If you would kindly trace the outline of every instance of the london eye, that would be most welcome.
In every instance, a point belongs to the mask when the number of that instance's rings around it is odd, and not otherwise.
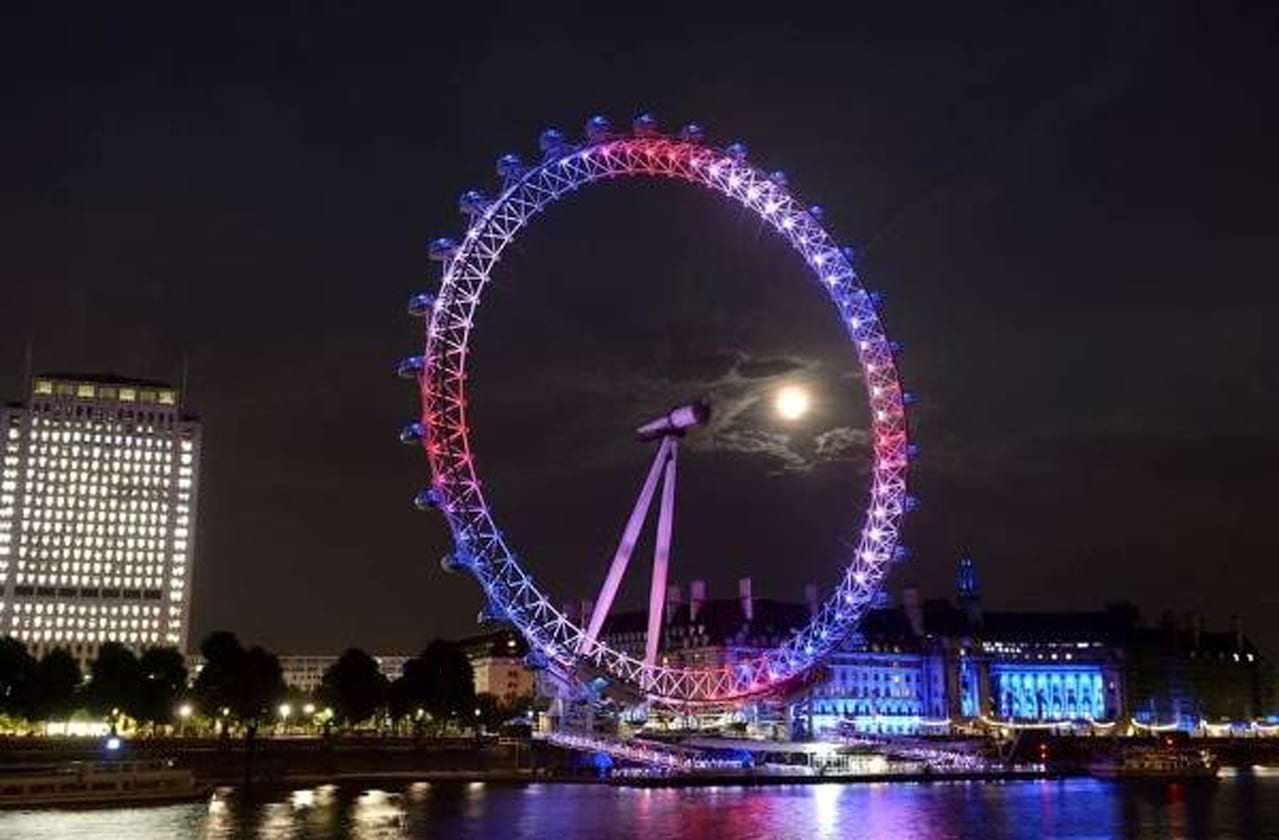
[[[501,183],[494,195],[466,190],[457,202],[467,226],[457,239],[439,238],[429,244],[430,257],[443,265],[439,291],[414,294],[408,308],[425,323],[424,351],[399,362],[399,374],[419,382],[422,417],[402,430],[401,439],[424,448],[431,479],[415,500],[419,508],[439,510],[446,520],[454,543],[443,561],[445,568],[470,574],[482,588],[488,617],[513,624],[527,639],[535,663],[573,679],[585,674],[623,686],[652,702],[688,705],[733,704],[776,692],[799,679],[837,647],[864,617],[892,564],[904,553],[898,542],[904,516],[915,503],[907,492],[910,445],[906,408],[912,397],[900,385],[895,358],[898,347],[887,337],[876,296],[861,284],[852,247],[842,247],[825,227],[821,207],[806,205],[788,189],[785,177],[753,165],[743,144],[712,145],[700,127],[689,124],[673,135],[662,132],[651,114],[636,118],[628,130],[618,130],[605,117],[591,117],[580,140],[573,140],[555,128],[541,132],[538,159],[526,162],[514,153],[501,156],[495,167]],[[845,331],[868,400],[871,449],[870,486],[858,536],[841,560],[843,572],[809,621],[775,647],[711,665],[669,665],[657,661],[654,610],[660,610],[659,578],[665,581],[662,528],[665,519],[667,547],[678,435],[704,418],[704,407],[695,404],[677,409],[639,430],[660,446],[590,621],[576,621],[538,584],[498,525],[497,513],[487,504],[468,425],[468,354],[471,332],[486,288],[505,250],[542,211],[592,183],[623,178],[664,179],[711,191],[747,209],[791,246],[828,298]],[[642,526],[658,482],[664,478],[646,656],[641,658],[610,646],[600,632],[634,540],[634,527]]]

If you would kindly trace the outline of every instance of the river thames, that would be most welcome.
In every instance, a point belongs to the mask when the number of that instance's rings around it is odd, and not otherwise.
[[[1040,782],[822,785],[680,789],[638,789],[591,785],[542,784],[424,783],[385,788],[328,786],[283,790],[248,801],[227,790],[207,802],[159,807],[72,811],[35,811],[0,813],[0,836],[8,840],[90,838],[141,840],[184,838],[444,838],[595,840],[599,838],[807,840],[811,838],[907,837],[920,838],[1250,838],[1279,837],[1279,770],[1227,772],[1219,782],[1189,785],[1115,783],[1083,778]]]

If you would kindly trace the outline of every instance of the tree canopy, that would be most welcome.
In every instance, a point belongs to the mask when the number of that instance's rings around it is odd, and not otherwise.
[[[66,649],[58,648],[49,652],[35,665],[29,693],[27,717],[37,720],[66,720],[75,712],[78,704],[78,692],[83,681],[83,675],[76,661]]]
[[[387,695],[388,683],[374,658],[362,650],[353,648],[345,651],[323,674],[319,690],[319,697],[333,709],[337,719],[349,725],[357,724],[370,718],[382,707]]]

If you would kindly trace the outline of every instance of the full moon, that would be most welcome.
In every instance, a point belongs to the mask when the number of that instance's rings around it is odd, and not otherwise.
[[[797,420],[805,415],[810,409],[811,401],[808,392],[799,386],[786,386],[778,391],[774,398],[774,408],[782,419],[790,421]]]

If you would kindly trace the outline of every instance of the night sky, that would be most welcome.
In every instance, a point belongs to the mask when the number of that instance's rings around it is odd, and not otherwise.
[[[479,589],[438,567],[449,540],[440,518],[411,508],[426,466],[395,434],[416,412],[416,393],[392,371],[419,343],[421,326],[403,314],[408,294],[438,282],[426,241],[461,231],[455,198],[466,188],[494,189],[493,160],[506,151],[534,157],[539,130],[554,124],[577,136],[587,115],[602,111],[621,124],[651,108],[670,130],[695,120],[720,144],[743,138],[765,170],[784,169],[801,197],[824,206],[829,230],[863,249],[862,277],[883,294],[889,335],[905,344],[900,372],[922,401],[913,413],[921,510],[906,522],[913,555],[889,580],[948,595],[960,553],[976,557],[988,605],[1001,608],[1089,608],[1131,598],[1155,621],[1162,610],[1201,610],[1219,626],[1234,612],[1272,655],[1279,654],[1279,587],[1274,478],[1279,471],[1275,261],[1279,172],[1279,16],[1271,3],[869,4],[840,16],[757,18],[743,2],[717,12],[643,4],[404,4],[399,12],[340,4],[259,4],[271,11],[117,4],[92,15],[46,3],[8,11],[0,42],[0,399],[21,400],[28,341],[38,370],[80,370],[176,380],[188,359],[188,408],[206,423],[192,638],[223,627],[284,652],[415,651],[433,636],[474,633]],[[594,594],[653,450],[630,438],[633,426],[688,396],[710,395],[718,412],[712,428],[688,439],[682,460],[672,580],[707,579],[712,596],[729,594],[748,573],[758,596],[800,599],[806,581],[833,584],[865,495],[865,413],[855,367],[834,313],[795,255],[741,210],[683,185],[630,182],[596,186],[553,208],[507,253],[479,312],[470,380],[478,464],[498,520],[529,565],[562,602]],[[812,415],[788,425],[767,409],[777,387],[799,383],[815,396]],[[637,605],[647,591],[648,547],[642,544],[624,602]]]

